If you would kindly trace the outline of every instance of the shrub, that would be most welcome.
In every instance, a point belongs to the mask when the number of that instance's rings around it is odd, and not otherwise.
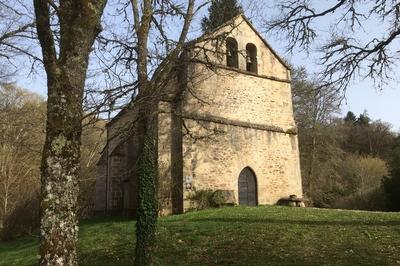
[[[189,197],[190,200],[192,204],[191,208],[196,210],[200,210],[204,209],[209,208],[211,207],[210,200],[212,196],[213,192],[212,190],[196,190],[198,191],[194,191]]]
[[[225,193],[221,190],[217,190],[215,191],[208,189],[204,190],[198,190],[193,192],[189,197],[189,199],[192,203],[191,209],[200,210],[209,208],[214,207],[219,207],[225,204],[226,204],[227,200]]]
[[[3,227],[1,231],[1,240],[10,240],[22,236],[31,234],[39,228],[39,224],[40,220],[39,215],[39,200],[37,197],[33,197],[33,198],[22,201],[4,218],[3,223]]]
[[[227,203],[227,199],[226,194],[225,192],[221,190],[218,190],[214,192],[211,197],[211,201],[210,202],[212,207],[219,207]]]
[[[380,188],[377,188],[366,193],[362,195],[358,194],[353,194],[349,196],[342,198],[336,200],[332,205],[333,208],[346,209],[360,210],[375,211],[386,211],[389,209],[384,191]]]
[[[362,156],[348,155],[343,162],[341,166],[341,174],[344,179],[347,180],[349,188],[352,193],[357,193],[361,195],[363,194],[367,194],[371,191],[380,187],[382,178],[388,175],[388,168],[386,162],[379,158],[374,157],[370,156]]]
[[[386,177],[382,180],[382,186],[385,192],[386,197],[390,204],[390,206],[391,210],[396,211],[400,211],[400,175],[396,175],[398,176]]]

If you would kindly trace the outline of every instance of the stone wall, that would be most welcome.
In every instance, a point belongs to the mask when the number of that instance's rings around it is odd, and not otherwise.
[[[109,154],[108,163],[108,198],[107,196],[108,204],[108,210],[120,212],[124,209],[124,200],[123,202],[124,194],[124,184],[129,178],[128,155],[127,157],[129,147],[127,142],[122,142]]]
[[[160,101],[159,105],[158,124],[158,184],[157,191],[160,215],[164,215],[183,212],[183,193],[182,186],[183,182],[182,161],[182,120],[179,114],[179,108],[176,103]]]
[[[218,57],[213,54],[207,56],[216,64],[211,68],[204,65],[204,57],[198,54],[184,70],[172,76],[167,85],[160,93],[160,101],[157,107],[157,118],[155,130],[157,134],[158,185],[157,192],[160,214],[180,213],[188,206],[187,195],[198,189],[229,190],[234,192],[236,202],[238,202],[238,174],[246,167],[250,167],[255,173],[257,180],[258,204],[273,204],[280,198],[291,194],[302,195],[298,143],[293,115],[290,81],[290,71],[269,46],[265,43],[244,18],[239,17],[228,35],[237,39],[239,51],[239,68],[235,69],[226,66],[224,45],[217,47],[213,41],[204,44],[205,50],[221,49]],[[138,111],[134,108],[122,112],[109,126],[108,158],[107,162],[109,203],[109,209],[127,209],[136,210],[136,167],[138,156],[138,148],[143,138],[131,124],[137,119]],[[257,48],[258,74],[246,72],[245,48],[247,43],[253,43]],[[98,191],[104,186],[103,163],[99,172]],[[227,30],[222,27],[215,35]],[[196,53],[188,53],[189,58]],[[182,62],[187,62],[185,57]]]
[[[171,130],[172,124],[172,110],[170,102],[160,102],[159,106],[158,123],[157,158],[158,168],[158,203],[161,216],[162,215],[166,215],[172,213],[172,193],[171,189],[173,185],[171,168],[172,162],[172,134]]]
[[[201,64],[193,64],[192,68],[193,82],[188,84],[192,86],[186,93],[186,97],[183,104],[183,112],[185,115],[210,116],[219,117],[235,121],[250,122],[254,124],[267,125],[274,127],[278,127],[284,130],[293,129],[295,126],[293,115],[290,83],[275,81],[267,78],[259,77],[248,74],[239,73],[235,71],[226,69],[220,69],[216,72],[208,69]],[[209,77],[206,80],[201,78],[205,76]]]
[[[228,36],[234,38],[238,44],[238,55],[239,70],[246,71],[246,44],[254,44],[257,49],[257,61],[258,75],[267,76],[277,79],[286,80],[290,79],[290,71],[276,53],[269,45],[259,34],[244,16],[238,16],[235,21],[219,29],[208,36],[205,36],[205,40],[196,44],[191,56],[197,60],[207,61],[212,64],[226,66],[226,45],[225,40]]]
[[[97,164],[96,179],[95,188],[95,200],[94,198],[95,206],[95,212],[98,213],[104,213],[106,209],[106,205],[107,189],[107,155],[106,151],[103,151],[103,153],[98,163]]]
[[[280,198],[293,194],[302,195],[297,136],[289,134],[238,126],[233,126],[216,123],[199,123],[198,121],[186,119],[186,123],[195,136],[188,136],[184,137],[183,152],[183,168],[185,180],[192,180],[191,184],[184,184],[184,187],[192,187],[185,190],[185,197],[195,190],[203,189],[220,190],[234,190],[236,203],[238,203],[238,181],[239,173],[246,167],[250,167],[256,175],[258,188],[258,204],[275,204]],[[188,208],[188,202],[185,202],[185,207]]]
[[[138,153],[137,155],[138,145],[141,141],[141,136],[138,135],[134,122],[137,116],[136,110],[127,110],[121,112],[117,118],[107,125],[107,132],[108,142],[103,152],[102,159],[98,164],[96,182],[96,195],[95,202],[97,212],[112,213],[131,215],[135,214],[137,207],[136,200],[136,185],[137,181],[136,176],[137,163]]]
[[[259,74],[245,72],[245,57],[239,57],[239,70],[223,66],[216,69],[211,69],[198,61],[193,63],[189,67],[188,78],[188,88],[182,103],[182,114],[186,126],[191,134],[186,134],[183,140],[183,169],[185,198],[192,192],[199,189],[226,190],[234,190],[236,203],[238,203],[238,178],[241,171],[246,167],[250,167],[255,173],[257,180],[258,204],[274,204],[282,197],[286,197],[293,193],[302,197],[302,192],[298,144],[293,112],[289,69],[275,56],[273,51],[263,42],[248,24],[244,23],[233,30],[231,35],[237,37],[239,49],[245,47],[246,43],[254,43],[257,47],[258,55],[257,59]],[[187,200],[184,208],[188,207]]]

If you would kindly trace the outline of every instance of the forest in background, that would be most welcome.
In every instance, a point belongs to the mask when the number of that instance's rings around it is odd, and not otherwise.
[[[43,97],[11,84],[1,83],[0,88],[0,207],[0,223],[1,239],[8,239],[23,234],[30,234],[39,227],[40,181],[40,165],[45,136],[46,110],[46,102]],[[96,165],[105,143],[106,135],[104,130],[106,121],[100,120],[86,119],[83,126],[81,155],[81,174],[79,180],[80,192],[78,202],[78,214],[80,218],[91,216],[93,208],[93,199],[95,188]]]
[[[351,112],[342,118],[339,110],[344,96],[334,88],[319,89],[318,83],[312,80],[303,67],[293,69],[292,79],[293,101],[294,112],[299,134],[299,143],[304,196],[308,206],[327,208],[340,208],[387,211],[400,209],[399,199],[400,177],[400,134],[392,130],[391,125],[383,121],[370,119],[366,111],[362,114],[356,115]],[[42,97],[12,84],[2,83],[0,89],[0,175],[0,217],[3,239],[11,238],[19,235],[33,232],[39,226],[39,204],[41,151],[45,137],[46,103]],[[105,120],[88,121],[84,125],[82,148],[79,205],[79,217],[87,217],[93,215],[93,206],[96,171],[96,165],[105,142]]]
[[[309,77],[304,67],[293,69],[292,78],[292,84],[294,113],[299,133],[299,144],[304,195],[311,206],[327,208],[337,208],[387,211],[400,209],[400,137],[398,132],[393,131],[390,124],[380,120],[372,120],[368,115],[367,111],[357,115],[349,111],[345,117],[341,117],[340,107],[344,100],[344,96],[342,92],[334,87],[326,87],[322,90],[319,83]]]

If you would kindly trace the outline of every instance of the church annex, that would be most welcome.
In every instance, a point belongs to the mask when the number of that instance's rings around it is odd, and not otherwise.
[[[293,115],[291,92],[290,69],[261,36],[244,16],[240,15],[231,22],[216,29],[210,36],[224,36],[223,41],[211,40],[203,40],[193,46],[182,58],[186,58],[185,63],[170,80],[155,108],[158,118],[155,124],[155,133],[157,137],[158,197],[160,214],[181,213],[191,206],[187,197],[196,191],[205,189],[226,191],[232,203],[243,205],[275,204],[280,198],[294,194],[301,197],[302,193],[297,132]],[[124,109],[107,125],[108,141],[98,165],[98,173],[96,181],[96,191],[95,208],[97,212],[113,212],[136,213],[136,190],[137,146],[142,140],[141,134],[135,134],[134,126],[128,127],[138,116],[134,107]],[[126,128],[131,128],[127,134]]]

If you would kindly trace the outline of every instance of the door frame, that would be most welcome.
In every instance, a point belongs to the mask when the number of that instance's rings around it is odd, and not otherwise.
[[[240,170],[239,175],[237,177],[237,193],[238,197],[237,200],[239,206],[240,204],[239,181],[240,175],[246,168],[250,171],[254,178],[255,188],[255,206],[258,206],[258,184],[257,175],[256,175],[254,170],[249,166],[246,166]],[[246,206],[250,206],[248,205],[243,205]]]

